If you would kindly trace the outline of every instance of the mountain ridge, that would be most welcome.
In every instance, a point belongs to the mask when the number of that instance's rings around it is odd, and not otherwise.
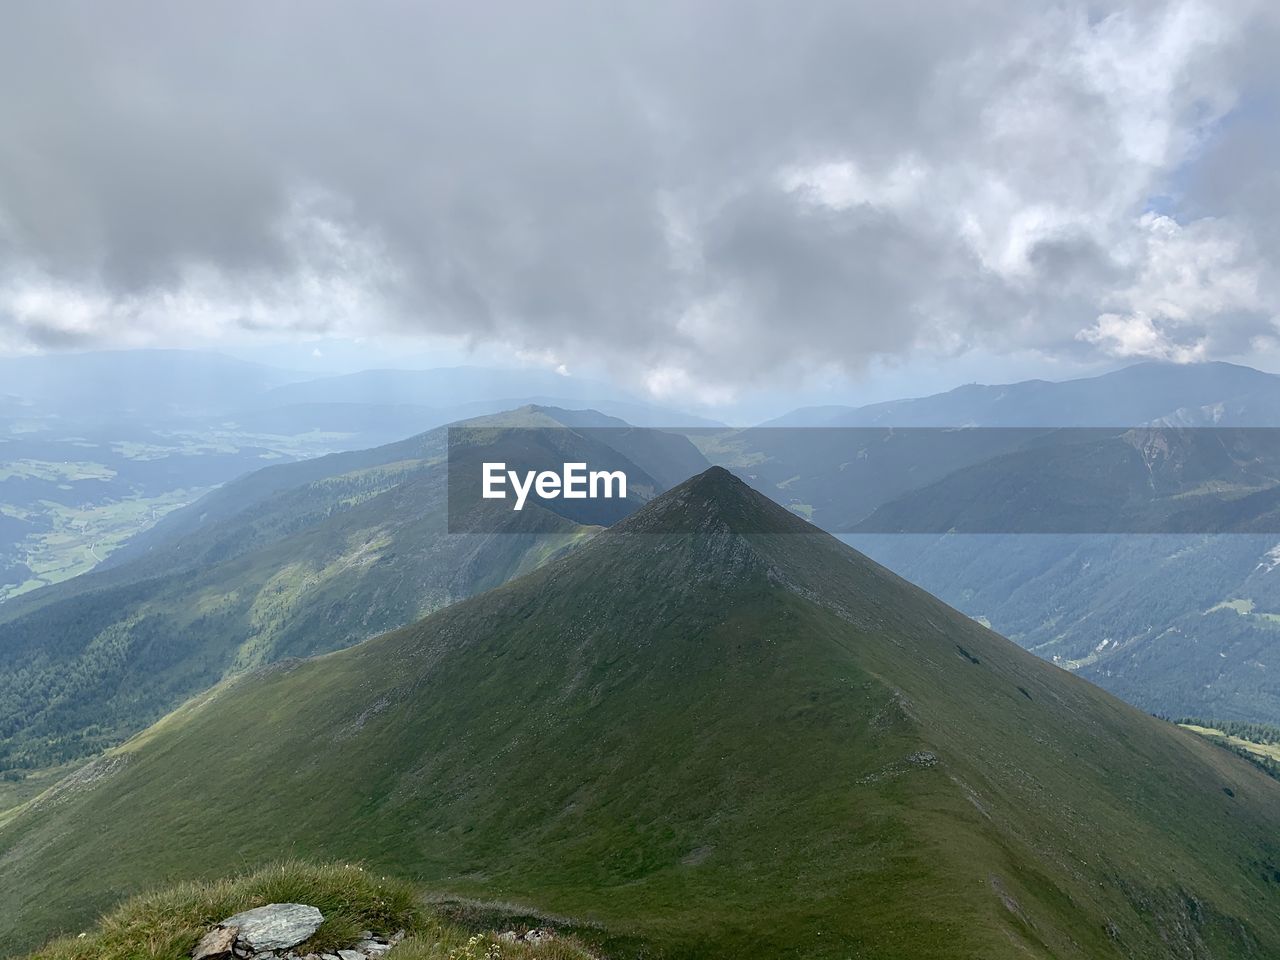
[[[759,427],[921,426],[1132,427],[1163,419],[1174,425],[1211,425],[1224,419],[1235,425],[1266,426],[1280,423],[1280,376],[1250,367],[1221,361],[1187,364],[1147,361],[1095,376],[1056,381],[1033,379],[1003,384],[966,384],[938,394],[855,406],[833,405],[797,409],[762,423]],[[1205,407],[1224,404],[1216,418]]]
[[[454,894],[529,902],[643,940],[664,957],[788,956],[930,960],[1260,958],[1279,946],[1280,785],[1234,755],[1136,710],[1016,647],[715,469],[678,486],[561,560],[362,645],[223,683],[106,756],[98,779],[11,813],[0,826],[0,943],[17,944],[108,904],[150,877],[210,873],[287,850],[364,860]],[[158,835],[154,823],[175,824],[176,835]]]
[[[516,513],[484,500],[455,518],[449,497],[448,427],[382,447],[266,469],[235,482],[161,523],[115,563],[70,581],[36,591],[0,608],[0,770],[38,768],[88,755],[121,740],[224,676],[282,657],[327,652],[413,621],[429,611],[499,583],[589,539],[603,520],[544,504]],[[551,459],[582,459],[626,469],[631,480],[630,500],[610,502],[610,516],[621,515],[706,463],[684,437],[633,428],[599,413],[532,406],[455,425],[454,431],[500,435],[505,427],[542,428],[524,434]],[[581,425],[569,429],[557,416]]]

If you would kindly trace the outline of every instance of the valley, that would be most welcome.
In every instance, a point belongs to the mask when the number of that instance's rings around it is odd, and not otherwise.
[[[572,381],[542,370],[506,371],[472,367],[417,371],[369,371],[359,375],[317,377],[201,351],[112,351],[56,357],[0,358],[0,606],[8,599],[85,573],[168,513],[195,501],[214,488],[267,466],[385,445],[455,421],[502,412],[535,402],[547,406],[581,406],[583,400],[643,425],[714,427],[716,422],[648,404],[604,383]]]
[[[945,394],[866,407],[798,411],[756,429],[688,432],[709,459],[736,471],[761,491],[1023,646],[1154,713],[1280,723],[1275,683],[1277,590],[1274,432],[1280,377],[1229,364],[1141,364],[1093,379],[963,387]],[[1148,489],[1148,467],[1125,447],[1138,426],[1187,439],[1181,453],[1154,461],[1165,473],[1163,492]],[[1233,460],[1222,452],[1210,423],[1254,449]],[[1219,480],[1205,506],[1194,507],[1195,494],[1205,495],[1195,471]],[[1044,444],[1064,436],[1061,459],[1044,455]],[[1222,603],[1253,603],[1245,616]],[[1071,448],[1083,438],[1089,458]],[[1238,492],[1224,494],[1233,475]]]

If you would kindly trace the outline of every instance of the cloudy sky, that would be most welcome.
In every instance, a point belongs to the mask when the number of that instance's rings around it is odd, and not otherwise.
[[[1280,60],[1277,4],[1247,0],[1148,2],[824,2],[376,2],[50,3],[6,4],[0,22],[0,353],[147,345],[231,346],[274,341],[353,338],[425,349],[435,343],[562,369],[603,371],[659,397],[713,403],[758,390],[885,369],[957,370],[957,380],[1114,365],[1135,358],[1244,360],[1280,369]]]

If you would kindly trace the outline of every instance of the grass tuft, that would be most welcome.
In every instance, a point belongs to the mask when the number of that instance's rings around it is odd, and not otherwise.
[[[78,936],[59,938],[29,956],[26,960],[186,960],[200,937],[219,921],[240,911],[272,903],[300,902],[317,907],[326,918],[314,936],[294,949],[298,954],[328,953],[353,945],[364,930],[389,935],[403,930],[410,935],[390,953],[395,960],[595,960],[595,955],[573,937],[560,937],[537,945],[501,941],[496,930],[480,930],[480,924],[446,918],[423,908],[420,894],[410,883],[374,874],[358,864],[315,864],[289,860],[229,879],[181,883],[134,897],[101,918],[96,928]]]
[[[184,960],[207,929],[234,913],[272,903],[295,902],[316,906],[326,918],[323,925],[299,952],[330,950],[351,945],[363,929],[390,934],[402,929],[414,934],[425,929],[426,920],[415,889],[408,883],[379,876],[355,864],[318,865],[289,860],[237,877],[207,882],[185,882],[134,897],[104,916],[95,929],[75,937],[62,937],[30,955],[30,960]]]
[[[408,938],[391,952],[389,960],[596,960],[596,956],[574,938],[558,938],[535,945],[521,942],[511,943],[500,940],[493,934],[476,934],[451,924],[435,921],[421,934]]]

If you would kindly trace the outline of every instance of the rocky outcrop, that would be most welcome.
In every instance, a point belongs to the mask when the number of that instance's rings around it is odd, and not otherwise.
[[[533,945],[540,945],[548,943],[555,938],[554,931],[546,928],[534,928],[521,933],[514,930],[509,930],[497,935],[498,941],[508,943],[525,943]]]
[[[299,953],[294,949],[312,937],[320,927],[324,919],[320,910],[311,905],[286,903],[268,905],[241,912],[223,920],[203,936],[192,952],[192,960],[381,960],[405,935],[404,930],[386,937],[364,930],[355,944],[332,953]]]
[[[323,915],[317,908],[303,904],[288,903],[267,905],[236,914],[221,922],[220,927],[237,929],[237,943],[255,954],[289,948],[301,943],[313,935],[323,922]]]
[[[234,950],[238,930],[234,927],[217,927],[208,932],[198,943],[192,954],[193,960],[213,960],[231,955]]]

